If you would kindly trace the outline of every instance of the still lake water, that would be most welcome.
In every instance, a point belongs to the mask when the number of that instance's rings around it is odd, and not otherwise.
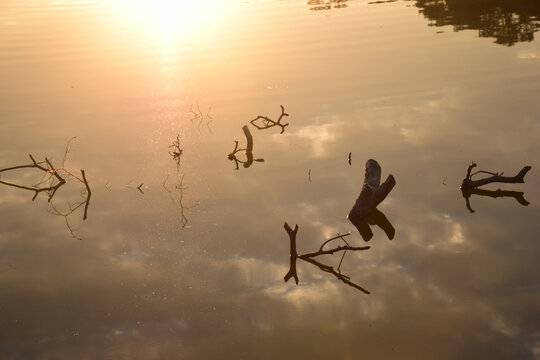
[[[13,359],[540,359],[540,189],[540,44],[535,38],[540,26],[540,5],[531,1],[397,1],[393,2],[268,0],[264,1],[4,1],[0,5],[0,169],[32,163],[27,154],[60,168],[68,145],[64,168],[80,179],[59,172],[66,181],[49,201],[47,192],[38,193],[4,184],[47,187],[51,174],[28,168],[0,172],[0,358]],[[315,252],[326,239],[351,231],[347,240],[353,247],[367,244],[346,217],[361,189],[366,161],[372,157],[381,164],[383,181],[391,173],[398,183],[378,208],[396,230],[391,242],[383,230],[374,226],[369,250],[322,256],[316,259],[370,292],[369,296],[308,262],[297,260],[299,284],[282,281],[289,268],[289,239],[282,224],[298,225],[297,252]],[[522,184],[489,184],[481,189],[509,191],[474,194],[466,202],[459,187],[472,160],[483,170],[513,175],[526,165],[533,166]],[[246,147],[243,125],[249,125],[255,161],[247,166],[244,151],[237,152],[238,165],[227,157],[236,145]],[[258,130],[249,121],[260,115],[277,121],[282,104],[287,115],[281,121],[290,125]],[[84,169],[92,196],[88,199],[80,171]]]

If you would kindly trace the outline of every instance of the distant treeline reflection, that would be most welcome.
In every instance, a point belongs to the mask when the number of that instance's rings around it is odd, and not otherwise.
[[[310,6],[310,10],[318,11],[319,10],[330,10],[334,8],[344,8],[348,6],[346,2],[350,0],[309,0],[307,3],[308,6]]]
[[[534,33],[540,29],[540,1],[534,0],[417,0],[415,5],[420,8],[420,12],[431,21],[430,26],[440,26],[451,25],[455,31],[468,30],[478,30],[479,37],[487,37],[496,38],[495,43],[510,46],[518,42],[534,40]]]

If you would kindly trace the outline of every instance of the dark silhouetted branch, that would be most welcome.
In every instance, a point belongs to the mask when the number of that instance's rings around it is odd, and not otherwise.
[[[0,183],[5,185],[35,192],[32,201],[34,201],[40,192],[48,192],[48,201],[50,202],[56,193],[58,189],[66,183],[66,180],[59,174],[58,169],[55,169],[50,160],[45,157],[45,160],[41,162],[37,162],[31,154],[28,154],[33,164],[15,166],[6,168],[0,169],[0,173],[13,170],[27,168],[35,168],[45,172],[45,176],[49,176],[49,186],[39,186],[43,183],[43,179],[37,185],[31,186],[26,186],[8,182],[0,181]],[[51,179],[53,176],[57,179],[56,183]]]
[[[63,216],[67,226],[72,236],[77,239],[82,239],[75,235],[75,229],[70,225],[68,217],[78,209],[84,205],[83,221],[87,219],[90,199],[92,193],[84,170],[80,170],[81,178],[66,168],[66,163],[68,156],[71,151],[71,142],[77,138],[73,136],[67,143],[65,149],[61,168],[56,168],[46,156],[43,161],[39,162],[30,154],[31,164],[21,165],[0,169],[0,173],[18,169],[33,168],[40,170],[44,174],[41,179],[36,185],[28,186],[4,181],[0,181],[0,184],[35,192],[32,201],[36,199],[39,193],[44,192],[48,194],[48,201],[52,209],[50,212],[55,215]],[[53,199],[59,188],[66,184],[68,179],[74,179],[85,186],[81,191],[81,196],[85,199],[75,203],[67,203],[68,211],[60,211],[58,207],[53,203]]]
[[[366,250],[370,249],[370,246],[356,247],[354,247],[346,245],[347,246],[338,246],[335,248],[330,249],[322,251],[312,252],[314,253],[308,253],[301,255],[297,256],[303,259],[310,258],[322,255],[330,255],[338,251],[345,251],[349,250],[353,251],[360,250]]]
[[[517,202],[524,206],[528,206],[530,204],[524,197],[524,192],[510,191],[498,189],[499,190],[487,190],[475,188],[470,189],[462,190],[462,194],[465,199],[467,209],[472,213],[476,212],[470,205],[470,199],[471,195],[477,195],[490,197],[494,198],[505,197],[511,197],[515,198]]]
[[[472,170],[478,165],[473,162],[467,168],[466,176],[463,180],[461,187],[462,195],[465,199],[466,203],[466,207],[471,213],[475,212],[470,203],[470,199],[471,195],[475,195],[486,196],[494,198],[503,197],[514,197],[521,205],[525,206],[529,205],[529,201],[525,200],[523,192],[509,191],[499,189],[497,190],[488,190],[478,189],[478,187],[484,185],[492,183],[524,183],[524,177],[531,168],[531,166],[524,166],[517,175],[512,177],[502,176],[504,173],[497,173],[486,171],[477,171],[473,173]],[[473,181],[472,177],[481,173],[491,175],[491,176]]]
[[[323,271],[331,274],[335,276],[341,281],[348,285],[361,291],[366,294],[370,295],[370,292],[364,288],[350,281],[350,278],[347,276],[337,272],[333,269],[333,267],[320,263],[312,258],[301,258],[304,260],[318,267]]]
[[[91,190],[88,183],[84,170],[81,169],[81,172],[82,176],[86,189],[86,198],[84,211],[83,220],[85,220],[87,219],[87,215],[89,204],[90,199],[91,195]]]
[[[369,295],[368,291],[351,282],[349,277],[340,273],[339,270],[346,252],[349,250],[353,251],[366,250],[370,248],[369,246],[359,247],[355,247],[351,246],[345,241],[344,237],[349,236],[351,233],[340,234],[325,241],[316,252],[298,255],[296,247],[296,238],[298,230],[298,225],[295,225],[294,231],[285,221],[284,228],[289,236],[290,246],[290,268],[284,278],[285,283],[291,278],[295,279],[296,285],[299,282],[296,267],[296,262],[298,258],[315,265],[324,271],[332,274],[345,283],[358,289]],[[344,251],[339,263],[337,272],[330,266],[322,264],[313,259],[316,257],[323,255],[330,255],[340,251]],[[343,240],[347,245],[343,246],[337,245],[339,246],[325,250],[322,248],[330,242],[339,239]]]
[[[531,168],[531,166],[527,166],[523,167],[521,171],[516,175],[512,177],[504,176],[502,172],[500,173],[496,173],[484,171],[478,171],[474,173],[471,173],[473,168],[474,168],[478,165],[474,162],[470,164],[467,170],[466,176],[463,180],[461,187],[462,190],[470,189],[478,187],[484,185],[492,183],[524,183],[524,178],[527,173]],[[486,174],[493,175],[488,177],[476,180],[471,179],[473,176],[480,173],[484,173]]]
[[[253,138],[247,125],[243,125],[242,129],[246,138],[246,148],[239,148],[238,145],[239,145],[238,141],[234,141],[235,143],[235,147],[232,152],[228,155],[228,159],[235,162],[235,170],[239,170],[239,163],[242,163],[244,168],[250,167],[254,161],[260,162],[264,162],[264,159],[254,159],[253,152]],[[244,151],[246,156],[246,160],[244,161],[238,159],[236,153]]]
[[[292,277],[294,277],[296,285],[299,282],[296,269],[297,250],[296,249],[296,236],[298,229],[298,225],[295,225],[294,231],[289,225],[285,221],[284,227],[288,234],[290,239],[290,268],[287,274],[285,275],[284,280],[286,282]]]
[[[249,122],[258,129],[261,130],[270,128],[276,126],[280,126],[281,128],[281,134],[285,131],[285,127],[289,125],[288,123],[286,124],[282,124],[281,121],[284,116],[289,116],[289,114],[285,113],[284,107],[280,104],[281,110],[281,114],[278,119],[279,120],[275,121],[265,116],[261,116],[261,115],[258,116],[254,119]],[[257,123],[258,120],[260,120],[260,124]]]

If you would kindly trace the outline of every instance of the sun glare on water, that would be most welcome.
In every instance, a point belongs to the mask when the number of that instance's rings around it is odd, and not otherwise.
[[[132,5],[136,11],[138,16],[143,22],[142,26],[147,26],[151,32],[155,32],[160,38],[181,37],[185,37],[201,31],[203,29],[212,27],[219,19],[220,9],[223,1],[217,0],[133,0]]]

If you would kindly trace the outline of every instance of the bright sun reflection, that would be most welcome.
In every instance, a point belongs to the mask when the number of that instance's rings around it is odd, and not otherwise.
[[[188,36],[200,29],[209,27],[216,22],[219,12],[219,6],[222,1],[218,0],[134,0],[132,4],[134,5],[139,15],[150,29],[160,35],[158,36],[167,38],[180,35]]]

